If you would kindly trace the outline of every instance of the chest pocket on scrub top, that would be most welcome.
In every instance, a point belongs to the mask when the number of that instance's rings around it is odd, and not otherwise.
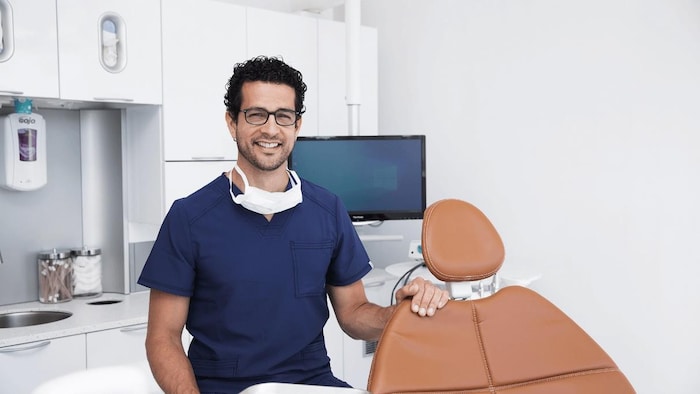
[[[325,294],[325,286],[326,274],[332,257],[333,247],[334,243],[329,241],[320,243],[292,242],[291,246],[293,257],[296,297],[312,296],[316,296]]]

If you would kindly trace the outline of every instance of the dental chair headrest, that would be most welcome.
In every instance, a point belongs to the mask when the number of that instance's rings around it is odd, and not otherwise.
[[[476,207],[464,201],[455,199],[444,199],[431,204],[425,211],[422,227],[422,249],[423,257],[428,268],[435,277],[446,282],[476,281],[492,276],[499,270],[504,260],[505,251],[503,243],[498,233],[488,218]]]

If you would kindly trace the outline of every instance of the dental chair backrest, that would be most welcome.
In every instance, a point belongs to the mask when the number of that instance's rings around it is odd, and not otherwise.
[[[634,389],[613,361],[598,344],[558,308],[531,289],[519,286],[506,287],[487,297],[476,299],[459,299],[471,293],[470,282],[490,277],[498,271],[504,259],[504,248],[501,238],[487,217],[476,207],[462,200],[448,199],[431,204],[425,211],[422,232],[423,257],[432,274],[446,283],[453,299],[432,317],[421,317],[410,311],[410,300],[400,303],[380,339],[373,359],[367,389],[374,394],[391,393],[456,393],[461,392],[499,394],[597,393],[634,394]]]

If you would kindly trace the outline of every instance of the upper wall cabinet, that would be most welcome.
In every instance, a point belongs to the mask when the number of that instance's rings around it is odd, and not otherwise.
[[[0,96],[19,96],[55,98],[59,95],[56,18],[56,7],[55,0],[36,0],[31,2],[24,0],[0,0],[0,49]]]
[[[162,3],[163,55],[163,101],[164,157],[166,161],[187,160],[234,160],[237,156],[236,147],[226,125],[224,99],[227,83],[235,64],[246,59],[245,39],[246,35],[246,8],[218,1],[206,0],[169,0]]]
[[[162,104],[161,62],[160,0],[56,0],[57,10],[60,98],[68,100],[113,102],[121,103]],[[187,46],[182,46],[183,56],[187,53]]]
[[[260,55],[275,56],[281,56],[284,61],[301,72],[308,89],[305,96],[306,113],[303,117],[303,121],[300,135],[317,135],[319,110],[318,69],[317,19],[295,15],[253,8],[248,8],[247,18],[248,26],[248,58]]]
[[[235,5],[218,0],[169,0],[162,2],[163,104],[163,141],[165,161],[194,161],[233,160],[237,159],[237,150],[225,122],[225,108],[223,101],[227,83],[235,64],[260,55],[279,56],[302,73],[308,88],[305,98],[306,112],[303,117],[301,135],[313,135],[347,134],[348,126],[345,93],[345,26],[342,22],[326,21],[309,17]],[[377,29],[363,27],[361,36],[362,44],[362,77],[361,133],[366,134],[377,134]],[[191,20],[201,20],[207,23],[192,24]]]

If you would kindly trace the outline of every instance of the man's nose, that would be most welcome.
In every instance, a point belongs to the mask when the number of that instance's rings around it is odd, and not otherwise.
[[[270,113],[268,116],[267,122],[262,126],[265,131],[269,133],[275,133],[280,131],[280,127],[277,123],[276,118],[274,113]]]

